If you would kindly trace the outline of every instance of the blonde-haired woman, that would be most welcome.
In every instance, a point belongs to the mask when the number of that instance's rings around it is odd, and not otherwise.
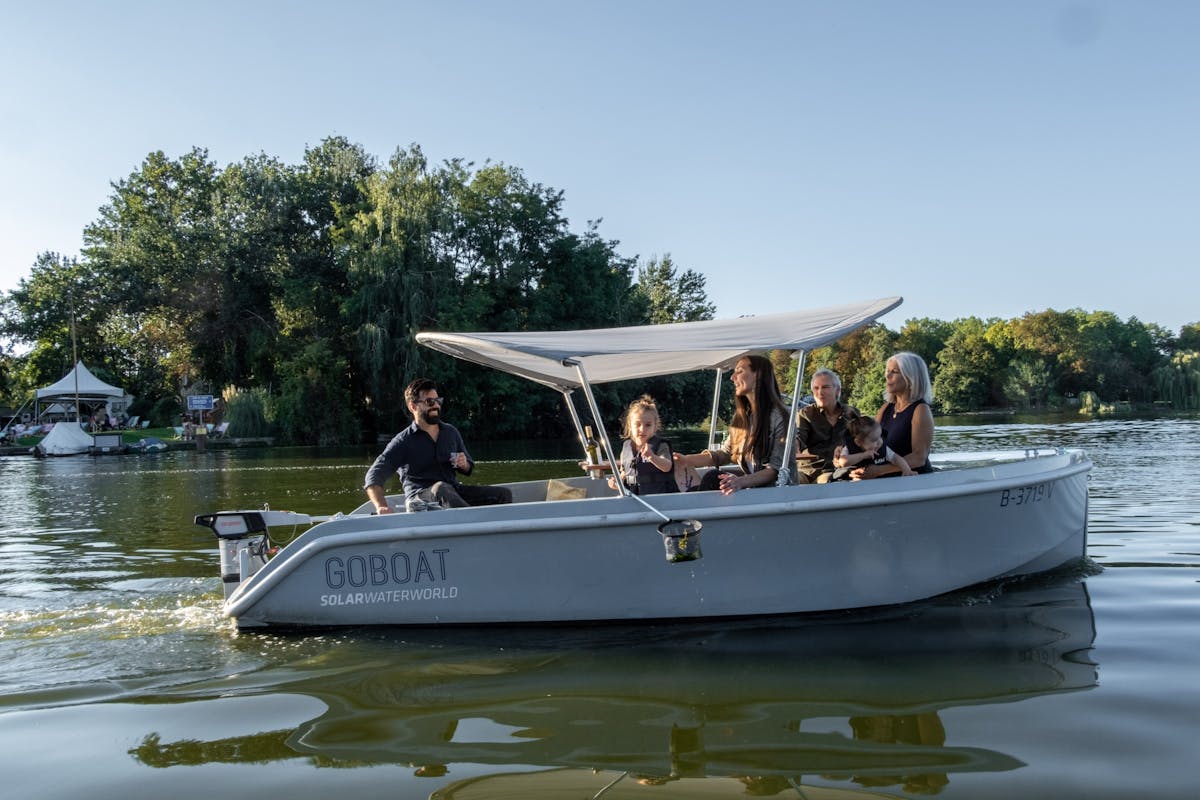
[[[893,355],[886,363],[884,403],[876,416],[884,432],[884,444],[905,459],[913,471],[920,474],[932,471],[929,460],[934,433],[934,423],[930,405],[933,398],[932,386],[926,362],[916,353],[902,351]],[[868,465],[855,472],[862,478],[873,478],[900,474],[899,468],[890,464]]]

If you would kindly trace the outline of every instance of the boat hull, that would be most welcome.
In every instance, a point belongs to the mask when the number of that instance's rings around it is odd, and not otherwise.
[[[923,476],[829,485],[763,488],[727,495],[703,492],[638,498],[617,496],[379,516],[357,513],[324,522],[305,532],[230,595],[224,610],[244,628],[273,626],[420,625],[617,621],[786,614],[891,605],[921,600],[994,579],[1048,570],[1085,556],[1088,460],[1078,451],[944,470]],[[669,562],[658,527],[665,518],[700,522],[700,559]],[[571,480],[597,494],[604,483]]]

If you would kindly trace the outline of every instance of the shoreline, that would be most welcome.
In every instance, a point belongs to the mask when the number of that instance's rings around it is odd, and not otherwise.
[[[33,451],[37,444],[6,445],[0,448],[0,457],[34,457],[63,458],[75,456],[91,456],[96,457],[134,455],[153,455],[153,453],[144,453],[126,441],[121,451],[93,453],[87,452],[62,456],[34,456]],[[237,437],[235,438],[222,438],[206,442],[203,450],[225,450],[255,447],[273,447],[275,443],[274,437]],[[164,452],[199,449],[195,440],[168,440],[160,439],[168,448]]]

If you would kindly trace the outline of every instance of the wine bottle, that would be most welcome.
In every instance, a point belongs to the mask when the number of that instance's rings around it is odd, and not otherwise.
[[[585,438],[585,445],[587,457],[587,463],[591,465],[597,465],[600,463],[599,454],[599,443],[594,437],[591,426],[584,426]],[[600,479],[602,470],[598,469],[587,469],[589,476],[593,479]]]

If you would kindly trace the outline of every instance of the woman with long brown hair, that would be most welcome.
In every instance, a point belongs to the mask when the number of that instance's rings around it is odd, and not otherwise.
[[[738,359],[730,377],[734,390],[735,410],[722,448],[689,455],[676,454],[675,459],[685,466],[697,467],[710,466],[717,467],[735,462],[743,471],[740,475],[715,469],[705,475],[698,489],[718,489],[726,495],[745,488],[775,485],[781,467],[795,459],[785,454],[789,410],[783,403],[772,363],[764,356],[750,355]]]

